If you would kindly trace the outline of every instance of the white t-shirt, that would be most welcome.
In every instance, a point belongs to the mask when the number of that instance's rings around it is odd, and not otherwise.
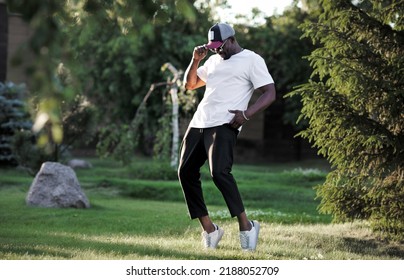
[[[260,87],[274,82],[262,57],[250,50],[244,50],[236,54],[225,60],[218,54],[210,56],[203,66],[199,67],[197,71],[198,77],[206,83],[206,87],[204,95],[189,125],[194,128],[208,128],[222,125],[231,121],[234,115],[227,110],[246,110],[254,90]]]

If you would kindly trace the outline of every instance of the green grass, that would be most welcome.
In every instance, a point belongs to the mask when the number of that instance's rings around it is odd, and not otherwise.
[[[393,243],[380,240],[369,229],[365,223],[331,224],[331,217],[317,214],[314,186],[324,181],[328,168],[292,164],[271,166],[235,166],[234,173],[244,198],[249,217],[260,220],[262,226],[259,245],[255,253],[244,253],[239,248],[237,225],[236,220],[230,218],[221,195],[211,182],[206,167],[202,173],[207,203],[212,216],[226,231],[218,250],[212,251],[201,250],[199,222],[189,220],[181,190],[173,172],[167,170],[162,164],[140,159],[128,168],[111,161],[92,159],[94,169],[77,171],[78,178],[91,204],[91,209],[51,209],[26,206],[24,200],[33,178],[15,169],[0,169],[0,259],[275,259],[404,259],[404,247],[402,243]],[[153,180],[163,174],[164,180]]]

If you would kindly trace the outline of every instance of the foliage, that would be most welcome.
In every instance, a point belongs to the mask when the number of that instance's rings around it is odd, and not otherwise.
[[[16,85],[10,82],[5,84],[0,82],[0,165],[14,165],[17,163],[15,155],[12,148],[13,138],[18,131],[31,129],[32,123],[26,109],[25,103],[21,101],[22,97],[25,95],[26,91],[25,85]]]
[[[327,213],[332,213],[336,221],[359,219],[370,220],[374,229],[394,238],[403,238],[404,228],[404,168],[403,164],[404,152],[404,120],[403,116],[404,108],[403,64],[404,60],[403,7],[402,1],[362,1],[359,7],[346,0],[333,1],[325,0],[321,1],[324,10],[317,23],[308,23],[303,26],[306,37],[321,45],[308,57],[314,69],[311,80],[297,89],[294,94],[302,97],[303,105],[301,119],[307,119],[311,125],[301,135],[311,141],[319,149],[319,153],[327,157],[336,169],[327,176],[326,182],[317,188],[318,196],[322,198],[320,210]]]
[[[183,73],[179,72],[175,73],[176,69],[172,69],[169,71],[173,71],[174,76],[171,80],[170,90],[169,91],[168,96],[163,96],[163,115],[158,119],[159,126],[154,143],[153,150],[154,157],[160,159],[167,159],[171,158],[171,166],[176,170],[178,162],[179,144],[180,140],[179,137],[179,131],[175,134],[174,130],[179,130],[179,114],[178,112],[174,113],[174,111],[181,109],[182,116],[187,116],[191,111],[195,110],[195,95],[190,91],[185,90],[180,79]],[[174,102],[177,102],[177,110],[175,107]],[[174,125],[178,125],[178,129],[173,127]]]
[[[190,46],[194,46],[195,39],[201,36],[189,35],[199,33],[189,31],[207,27],[199,24],[205,19],[197,16],[192,0],[131,1],[127,0],[121,1],[85,0],[61,1],[17,0],[7,2],[10,11],[20,13],[33,29],[33,35],[27,47],[21,51],[31,50],[36,57],[27,70],[32,80],[32,94],[38,96],[34,130],[43,134],[39,138],[39,143],[61,144],[65,132],[62,126],[61,104],[75,99],[80,94],[97,109],[98,139],[105,142],[108,149],[104,150],[104,154],[132,155],[134,148],[129,137],[131,127],[130,123],[149,85],[154,82],[161,80],[162,76],[158,70],[167,60],[176,65],[182,65],[185,55],[188,63]],[[152,139],[158,128],[156,120],[160,115],[161,95],[156,94],[147,112],[148,116],[144,118],[146,122],[141,124],[139,139]],[[72,82],[62,88],[55,76],[55,71],[61,62],[72,72]],[[176,48],[176,52],[169,51]]]
[[[43,149],[37,145],[36,138],[34,134],[31,130],[27,130],[23,131],[19,131],[14,135],[12,143],[12,148],[15,158],[18,163],[19,167],[24,169],[29,174],[34,177],[39,170],[42,164],[47,161],[55,161],[54,156],[56,154],[49,154]]]
[[[169,144],[168,130],[162,135],[160,123],[167,112],[164,102],[167,89],[161,86],[150,98],[146,110],[138,110],[143,98],[151,84],[166,80],[165,75],[159,70],[164,63],[170,62],[178,69],[184,68],[188,65],[194,46],[206,42],[206,30],[212,25],[213,5],[212,1],[176,0],[142,1],[105,1],[99,0],[45,1],[15,0],[8,3],[11,11],[21,13],[35,31],[29,45],[37,57],[29,69],[34,81],[31,91],[33,95],[38,96],[37,102],[35,131],[43,133],[38,139],[41,144],[61,144],[68,131],[63,125],[63,113],[60,104],[78,99],[86,100],[95,110],[97,127],[94,134],[99,155],[115,157],[126,163],[130,161],[134,153],[139,151],[151,156],[155,145],[157,151]],[[295,27],[309,16],[298,8],[297,3],[283,16],[271,17],[264,26],[255,28],[243,26],[236,26],[238,37],[246,47],[259,52],[266,60],[275,79],[279,97],[290,91],[293,86],[307,80],[308,76],[308,63],[300,58],[310,52],[311,45],[306,41],[300,41],[301,31]],[[299,96],[284,101],[278,97],[278,102],[285,102],[288,112],[284,116],[284,121],[300,130],[302,123],[295,125],[296,113],[300,108]],[[55,73],[61,62],[71,71],[71,82],[61,88]],[[188,117],[187,108],[197,105],[197,97],[194,92],[187,92],[192,97],[181,99],[180,118]],[[134,115],[139,111],[144,115],[134,124]],[[226,6],[226,1],[222,0],[213,4]]]
[[[170,158],[171,154],[170,144],[172,140],[171,133],[172,135],[172,114],[171,107],[172,105],[169,98],[165,97],[165,101],[164,104],[166,104],[163,109],[162,117],[158,119],[158,124],[160,128],[156,133],[156,139],[153,148],[153,152],[154,156],[158,159],[167,160]]]
[[[307,126],[304,122],[296,123],[301,107],[300,97],[296,96],[286,99],[282,98],[288,93],[291,92],[294,87],[309,80],[311,69],[309,63],[303,57],[309,55],[314,48],[309,39],[301,39],[303,32],[297,27],[306,20],[310,19],[314,16],[299,8],[295,2],[294,5],[285,10],[282,15],[274,15],[266,19],[266,23],[261,26],[252,26],[236,25],[237,38],[241,45],[260,54],[265,60],[269,70],[275,81],[277,93],[277,102],[285,106],[284,112],[282,116],[284,123],[293,127],[296,132]]]
[[[95,109],[94,107],[83,94],[75,94],[74,98],[63,100],[59,106],[62,118],[61,123],[64,133],[63,141],[59,147],[61,149],[60,153],[63,154],[74,146],[84,146],[93,140],[96,128],[95,117]],[[56,78],[60,88],[64,88],[73,87],[73,78],[70,70],[62,64],[60,64],[57,69]],[[35,96],[32,100],[36,100]]]
[[[100,155],[107,156],[111,155],[126,163],[130,162],[136,150],[140,150],[146,154],[150,154],[157,134],[160,129],[158,119],[162,119],[165,105],[162,103],[168,90],[164,87],[157,88],[147,103],[147,108],[138,108],[150,85],[164,81],[164,77],[160,69],[164,63],[169,62],[180,68],[188,63],[190,51],[194,47],[195,38],[199,38],[193,30],[200,27],[201,19],[195,17],[196,11],[193,5],[193,1],[152,1],[145,4],[138,1],[114,1],[108,2],[93,0],[84,5],[77,4],[69,7],[74,24],[65,26],[65,33],[68,37],[74,53],[75,59],[84,63],[85,67],[79,67],[73,70],[81,82],[83,92],[90,102],[98,109],[98,151]],[[136,114],[139,118],[134,120]]]
[[[30,112],[29,108],[36,108],[40,107],[40,101],[36,101],[36,96],[32,97],[27,105],[23,100],[27,100],[27,95],[25,85],[16,85],[10,82],[5,84],[0,83],[0,135],[1,139],[0,148],[0,163],[7,164],[19,165],[27,169],[28,172],[33,175],[38,171],[42,163],[49,160],[58,161],[61,155],[65,153],[68,148],[79,141],[85,141],[89,134],[91,134],[92,112],[91,108],[79,97],[69,102],[63,102],[61,105],[61,123],[66,131],[65,136],[61,144],[47,142],[37,147],[38,134],[32,130],[33,126],[30,114],[35,115],[35,112]],[[63,77],[62,72],[59,72],[59,82],[61,87],[66,81]]]
[[[93,117],[92,108],[87,105],[86,102],[77,97],[76,99],[70,102],[62,104],[62,125],[65,131],[63,140],[61,144],[57,144],[49,142],[39,145],[37,139],[38,135],[32,131],[31,127],[28,129],[22,131],[18,131],[14,136],[12,142],[12,150],[19,165],[27,170],[31,175],[35,175],[39,170],[43,162],[48,161],[59,161],[67,157],[69,151],[72,146],[85,143],[91,139],[91,129],[93,126]]]
[[[15,165],[25,168],[31,175],[35,175],[43,162],[52,159],[54,155],[50,155],[36,145],[36,137],[32,131],[32,122],[26,104],[22,101],[27,96],[25,85],[16,85],[10,82],[5,84],[0,83],[0,125],[1,151],[0,160],[2,164]]]
[[[35,175],[44,161],[58,161],[67,156],[67,154],[72,146],[80,143],[84,144],[91,139],[93,124],[93,109],[82,96],[78,95],[73,99],[63,101],[57,106],[60,113],[60,124],[64,131],[64,136],[61,143],[50,141],[52,128],[51,123],[46,123],[43,128],[42,134],[36,133],[32,126],[32,124],[14,135],[12,142],[12,150],[19,165],[27,170],[31,175]],[[55,84],[62,90],[71,84],[71,76],[68,70],[63,65],[59,65],[55,77]],[[27,117],[36,115],[39,107],[40,109],[41,100],[39,96],[35,95],[23,98],[29,100],[30,115],[27,112]],[[44,133],[48,134],[49,138],[43,139]]]
[[[63,138],[62,119],[59,105],[64,101],[74,98],[74,92],[71,87],[59,87],[58,81],[55,78],[55,72],[59,63],[62,59],[69,60],[70,50],[66,43],[66,38],[61,31],[61,26],[69,20],[64,8],[66,1],[48,0],[50,1],[32,0],[8,0],[7,5],[10,12],[18,13],[29,23],[32,29],[32,33],[27,44],[20,47],[14,60],[14,64],[23,63],[18,58],[18,52],[28,52],[32,54],[34,58],[30,61],[25,61],[26,65],[26,72],[30,77],[30,90],[31,94],[38,96],[38,107],[36,108],[34,128],[35,133],[39,133],[38,141],[41,143],[61,144]]]

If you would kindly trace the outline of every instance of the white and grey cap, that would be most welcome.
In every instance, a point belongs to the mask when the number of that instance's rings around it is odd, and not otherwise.
[[[212,26],[209,30],[208,35],[208,39],[209,43],[204,46],[208,48],[211,49],[215,49],[221,46],[224,40],[235,35],[235,32],[233,28],[229,25],[225,23],[216,23],[216,24]]]

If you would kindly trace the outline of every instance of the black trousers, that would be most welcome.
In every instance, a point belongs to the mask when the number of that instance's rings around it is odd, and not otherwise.
[[[220,126],[202,129],[196,128],[189,128],[186,133],[182,142],[178,174],[179,179],[189,211],[190,217],[193,219],[208,215],[208,211],[204,200],[201,180],[200,169],[208,159],[211,176],[215,184],[222,194],[232,217],[239,216],[244,210],[244,206],[235,179],[231,173],[233,162],[233,150],[237,140],[238,130],[234,129],[227,124]]]

